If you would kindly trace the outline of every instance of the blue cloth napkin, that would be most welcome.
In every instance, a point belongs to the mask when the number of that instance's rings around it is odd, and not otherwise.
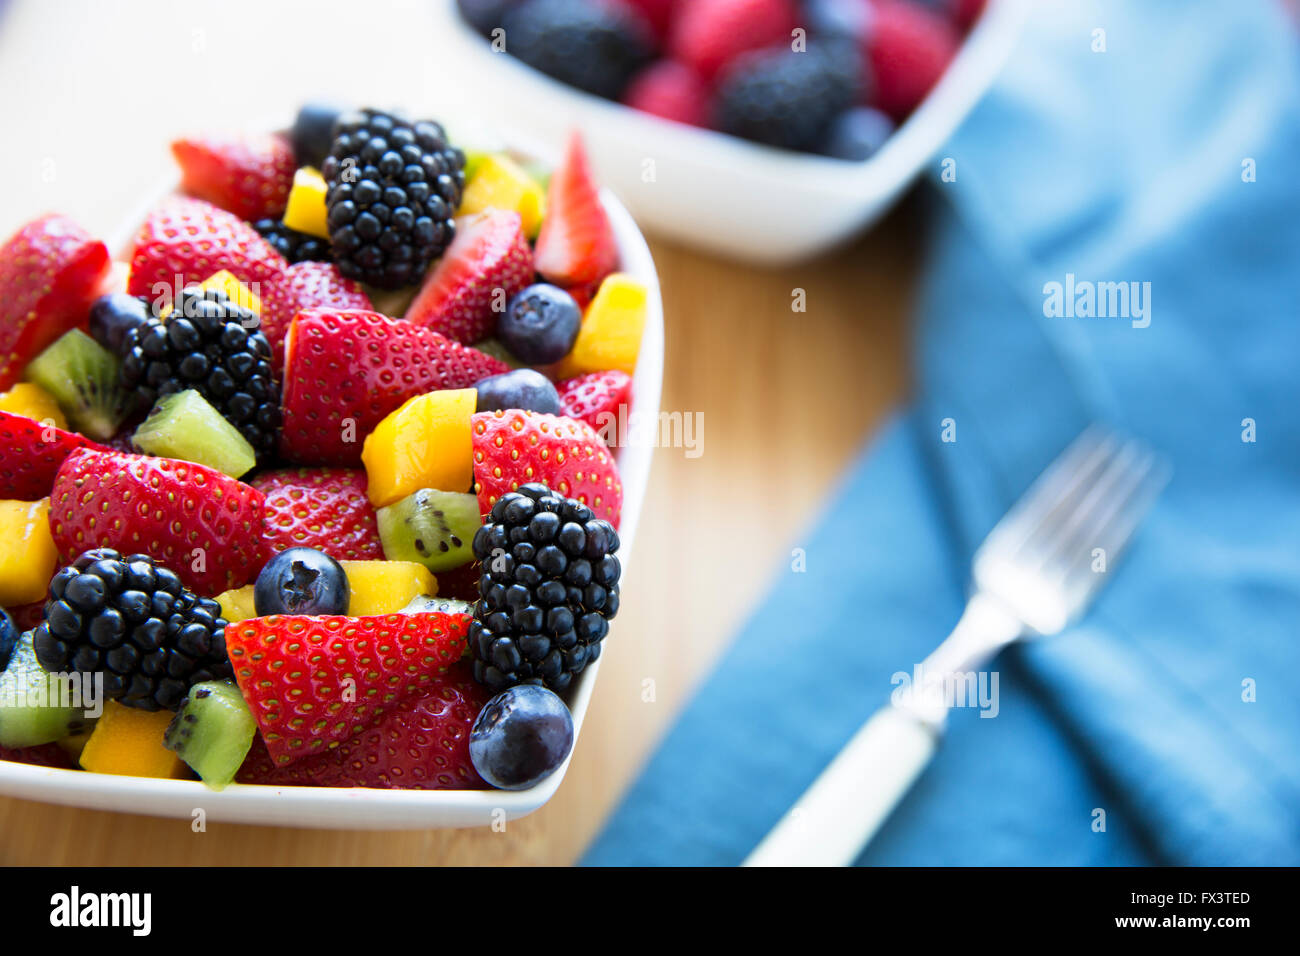
[[[1039,8],[1003,77],[942,153],[956,161],[957,181],[935,183],[942,197],[916,341],[917,400],[862,455],[806,540],[807,570],[786,572],[670,732],[584,859],[589,864],[734,864],[745,856],[891,690],[890,675],[919,661],[958,619],[974,547],[1034,478],[1089,421],[1105,421],[1148,440],[1172,465],[1172,480],[1089,616],[1060,636],[1016,647],[1001,656],[998,717],[958,708],[934,762],[859,861],[868,864],[1300,864],[1300,696],[1290,682],[1300,662],[1300,195],[1300,66],[1293,27],[1273,0],[1122,3],[1113,1]],[[1140,297],[1108,317],[1080,315],[1089,283],[1136,283]],[[1074,292],[1076,308],[1049,315],[1052,282]]]

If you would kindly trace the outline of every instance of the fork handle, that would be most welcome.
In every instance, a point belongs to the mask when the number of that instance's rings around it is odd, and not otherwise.
[[[937,746],[937,731],[909,711],[891,704],[880,709],[858,730],[848,744],[744,862],[743,866],[848,866],[852,863],[930,760]]]

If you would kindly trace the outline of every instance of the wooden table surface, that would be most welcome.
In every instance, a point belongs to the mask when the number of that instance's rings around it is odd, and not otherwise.
[[[564,785],[548,806],[498,833],[485,830],[396,832],[328,831],[212,824],[196,835],[185,820],[162,820],[0,798],[0,864],[158,865],[469,865],[568,864],[580,854],[688,695],[782,567],[845,464],[904,393],[906,321],[920,248],[914,201],[852,246],[804,266],[760,271],[650,239],[663,287],[667,332],[663,409],[703,416],[702,454],[693,458],[676,448],[658,449],[635,552],[585,728]],[[11,181],[0,222],[4,236],[43,210],[65,211],[102,235],[117,226],[168,168],[167,140],[180,131],[282,121],[302,99],[323,94],[382,104],[416,99],[406,91],[441,81],[415,29],[383,35],[371,4],[276,4],[255,0],[174,4],[163,2],[104,4],[66,0],[14,0],[0,18],[0,165]],[[325,43],[346,9],[354,12],[347,36],[391,49],[374,73],[331,74],[308,40]],[[393,3],[391,15],[420,23],[421,3]],[[806,290],[807,312],[790,309],[795,288]],[[654,681],[654,701],[642,699],[645,679]],[[756,513],[765,520],[738,522],[735,515]]]

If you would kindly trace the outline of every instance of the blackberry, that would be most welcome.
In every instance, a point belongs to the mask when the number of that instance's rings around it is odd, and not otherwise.
[[[306,261],[332,261],[333,256],[328,241],[315,236],[292,229],[278,219],[262,219],[253,224],[256,231],[291,264]]]
[[[346,276],[387,289],[417,284],[430,264],[449,246],[454,234],[454,216],[465,186],[464,153],[449,145],[443,128],[433,121],[410,121],[387,112],[367,110],[343,114],[336,122],[332,150],[321,166],[328,187],[326,199],[331,244],[339,270]]]
[[[528,0],[506,14],[506,51],[535,69],[567,84],[608,99],[619,100],[633,75],[653,58],[654,40],[643,20],[620,5],[591,0]]]
[[[265,336],[259,329],[258,313],[231,302],[223,292],[192,287],[185,288],[166,321],[152,317],[125,335],[120,373],[123,384],[135,390],[145,408],[152,407],[157,398],[194,388],[248,440],[260,458],[273,451],[280,422],[279,391],[271,370],[271,349]]]
[[[184,587],[177,575],[145,555],[123,556],[112,548],[90,549],[54,576],[45,608],[45,620],[34,633],[33,644],[40,665],[51,672],[103,673],[105,697],[144,710],[177,709],[192,684],[234,676],[225,645],[225,622],[217,601],[199,597]]]
[[[786,49],[758,51],[744,55],[725,71],[720,83],[715,110],[716,128],[743,138],[785,149],[813,151],[823,142],[835,118],[859,101],[863,78],[856,56],[848,55],[840,44],[799,52]]]
[[[551,492],[544,484],[530,483],[502,496],[474,537],[473,552],[481,564],[480,595],[468,633],[475,678],[496,692],[521,683],[542,684],[560,693],[570,686],[575,676],[600,656],[602,641],[619,606],[619,540],[615,530],[583,504]]]

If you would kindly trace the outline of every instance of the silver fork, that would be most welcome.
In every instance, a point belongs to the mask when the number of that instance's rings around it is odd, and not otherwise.
[[[1094,426],[1084,431],[1047,469],[986,537],[973,560],[973,594],[952,634],[920,664],[919,678],[895,690],[891,702],[874,714],[744,862],[746,866],[847,866],[854,861],[929,761],[938,744],[957,686],[972,687],[970,677],[1007,645],[1024,637],[1057,634],[1084,612],[1167,479],[1167,470],[1155,454],[1139,443]]]

